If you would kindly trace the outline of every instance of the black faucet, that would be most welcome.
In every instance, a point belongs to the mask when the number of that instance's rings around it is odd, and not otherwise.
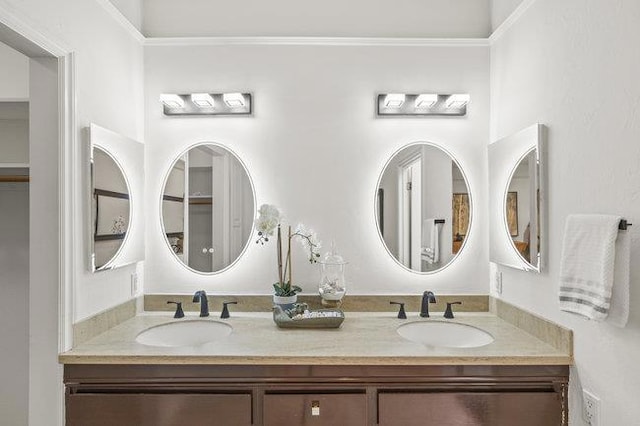
[[[428,304],[431,303],[433,304],[436,303],[436,299],[434,293],[431,291],[425,291],[423,294],[422,300],[421,304],[420,317],[424,317],[427,318],[430,316],[429,313],[429,308]]]
[[[200,317],[207,317],[209,316],[209,312],[207,296],[205,291],[203,290],[198,290],[200,291],[196,291],[193,297],[193,302],[196,303],[200,302]]]

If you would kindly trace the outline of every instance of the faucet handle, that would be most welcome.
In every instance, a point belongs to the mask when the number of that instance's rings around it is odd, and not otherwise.
[[[167,301],[167,304],[176,304],[176,310],[174,316],[174,318],[183,318],[185,315],[182,308],[182,302],[171,301]]]
[[[446,305],[446,309],[444,314],[444,318],[451,319],[455,318],[454,317],[452,309],[452,305],[462,305],[462,303],[461,301],[458,301],[454,302],[447,302]]]
[[[227,302],[223,302],[223,308],[220,317],[222,319],[226,319],[230,317],[230,315],[227,304],[228,305],[231,304],[238,304],[238,302],[236,301],[225,301]]]
[[[404,307],[405,303],[399,302],[395,302],[391,301],[390,304],[391,305],[398,305],[400,306],[397,317],[399,319],[407,319],[406,313]]]

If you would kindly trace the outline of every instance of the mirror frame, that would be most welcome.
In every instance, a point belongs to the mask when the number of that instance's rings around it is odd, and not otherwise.
[[[88,270],[94,273],[118,268],[145,260],[144,243],[144,144],[91,123],[85,130],[88,139],[87,184],[87,214],[85,215],[87,224],[87,254]],[[100,268],[96,268],[95,261],[95,252],[93,206],[93,198],[95,179],[93,148],[98,148],[111,158],[122,173],[123,178],[127,186],[129,198],[129,221],[127,231],[122,243],[114,256]]]
[[[488,146],[489,166],[489,191],[490,235],[490,261],[499,264],[521,270],[539,273],[545,268],[547,236],[546,238],[546,192],[545,183],[546,179],[545,166],[545,127],[541,124],[535,124],[517,133],[494,142]],[[535,190],[539,192],[537,213],[539,226],[538,232],[540,240],[536,262],[528,262],[517,249],[509,231],[505,208],[511,180],[520,162],[532,152],[536,152],[537,174],[532,179]]]
[[[165,173],[159,196],[159,209],[160,225],[162,233],[162,237],[166,244],[166,246],[173,258],[180,266],[193,273],[204,276],[210,276],[219,274],[227,271],[237,264],[247,251],[255,231],[255,213],[257,210],[257,200],[255,186],[252,178],[247,166],[238,155],[237,153],[222,143],[210,141],[200,141],[189,145],[174,157]],[[252,225],[247,241],[237,257],[225,267],[219,270],[210,272],[205,272],[194,269],[181,260],[172,248],[167,236],[164,220],[163,209],[164,193],[168,179],[177,162],[191,150],[201,145],[209,145],[216,146],[225,150],[231,154],[238,162],[242,167],[246,174],[251,188],[254,208]]]
[[[388,254],[396,264],[400,266],[405,270],[412,273],[420,275],[432,275],[443,271],[455,262],[465,250],[469,239],[471,237],[473,228],[474,204],[472,189],[468,178],[460,162],[452,153],[441,145],[436,143],[425,141],[416,141],[404,145],[395,150],[387,160],[381,170],[376,185],[374,193],[374,207],[373,211],[374,223],[381,243]],[[467,234],[459,250],[450,260],[447,264],[436,270],[423,272],[414,270],[401,263],[389,249],[382,234],[379,219],[380,219],[379,202],[379,191],[383,176],[389,165],[398,154],[406,149],[418,145],[424,145],[436,148],[448,155],[457,166],[461,173],[467,187],[469,202],[469,221]]]

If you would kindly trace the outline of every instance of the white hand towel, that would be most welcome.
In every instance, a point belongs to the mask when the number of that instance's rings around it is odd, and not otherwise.
[[[436,218],[428,218],[423,221],[422,234],[422,259],[426,261],[430,264],[439,263],[439,233],[440,225],[435,223]]]
[[[615,243],[618,236],[618,227],[621,217],[611,215],[569,215],[566,220],[561,259],[559,297],[561,310],[578,314],[594,320],[603,321],[609,314],[614,277]]]
[[[614,282],[612,290],[611,304],[607,322],[621,328],[625,327],[628,321],[630,300],[630,241],[631,239],[628,231],[620,231],[616,240],[615,253]]]

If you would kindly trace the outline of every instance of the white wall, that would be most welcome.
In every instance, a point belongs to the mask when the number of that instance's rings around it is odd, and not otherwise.
[[[496,30],[517,8],[524,0],[490,0],[491,19],[491,27],[492,31]]]
[[[143,136],[142,69],[143,65],[142,48],[139,42],[116,22],[96,1],[76,0],[1,0],[0,5],[12,10],[13,15],[25,21],[57,42],[68,47],[76,53],[76,102],[78,134],[78,161],[85,159],[87,142],[81,130],[92,122],[133,139],[142,140]],[[76,242],[74,246],[76,271],[75,306],[75,320],[81,319],[127,300],[130,296],[130,273],[136,270],[134,265],[93,275],[87,272],[86,263],[87,238],[84,224],[86,187],[87,183],[80,164],[75,167],[78,174],[75,196],[77,201],[74,209]]]
[[[141,30],[142,26],[143,16],[143,11],[142,4],[143,0],[108,0],[131,22],[136,29]]]
[[[557,292],[564,219],[571,213],[619,213],[634,222],[640,217],[640,146],[638,139],[640,132],[640,60],[634,40],[640,40],[640,1],[620,0],[613,3],[596,0],[537,0],[518,22],[494,44],[491,50],[492,140],[511,134],[536,122],[549,126],[548,159],[549,266],[541,275],[503,268],[503,298],[575,330],[575,367],[572,371],[572,388],[570,394],[571,425],[582,425],[580,384],[602,399],[601,425],[637,425],[640,412],[636,397],[640,392],[640,308],[640,290],[640,245],[637,228],[632,227],[631,292],[631,317],[626,329],[618,329],[607,324],[589,322],[559,310]]]
[[[490,32],[490,0],[406,0],[399,2],[380,0],[327,0],[320,2],[313,2],[294,0],[252,0],[223,2],[206,0],[190,0],[177,2],[172,0],[143,0],[143,32],[150,37],[189,36],[314,36],[337,37],[486,37]]]
[[[145,272],[147,293],[190,293],[204,287],[209,293],[240,293],[271,294],[276,277],[275,248],[272,242],[263,247],[251,240],[247,252],[233,268],[216,276],[198,276],[183,269],[169,252],[160,228],[159,201],[165,174],[179,153],[195,141],[213,141],[227,145],[244,161],[256,187],[257,205],[272,203],[283,209],[291,225],[300,221],[317,230],[326,251],[334,238],[338,249],[348,262],[349,294],[419,293],[429,288],[437,293],[486,293],[486,283],[477,279],[478,273],[489,272],[486,242],[486,145],[488,137],[488,49],[484,47],[416,47],[238,46],[146,47],[145,52],[145,90],[147,113],[146,157],[148,221]],[[401,147],[414,141],[432,141],[449,149],[465,169],[476,201],[474,223],[469,242],[457,262],[439,274],[424,277],[404,270],[387,253],[377,231],[373,208],[378,178],[388,158]],[[394,90],[408,92],[430,90],[444,93],[469,92],[472,100],[466,118],[375,118],[375,93]],[[163,117],[159,93],[187,93],[204,90],[216,91],[245,90],[254,93],[255,109],[254,117]],[[294,243],[294,281],[310,294],[317,293],[318,267],[309,265],[298,244]]]
[[[0,222],[0,234],[2,238],[0,245],[0,288],[3,303],[2,310],[3,320],[0,329],[0,357],[1,361],[0,366],[0,409],[3,424],[15,426],[26,426],[28,414],[29,336],[29,185],[24,183],[0,183],[0,211],[2,215]]]
[[[0,163],[12,163],[29,164],[29,133],[28,110],[28,104],[24,102],[17,103],[13,102],[5,103],[0,101]]]
[[[8,46],[0,42],[0,71],[0,101],[28,100],[29,96],[29,61],[27,57]]]

